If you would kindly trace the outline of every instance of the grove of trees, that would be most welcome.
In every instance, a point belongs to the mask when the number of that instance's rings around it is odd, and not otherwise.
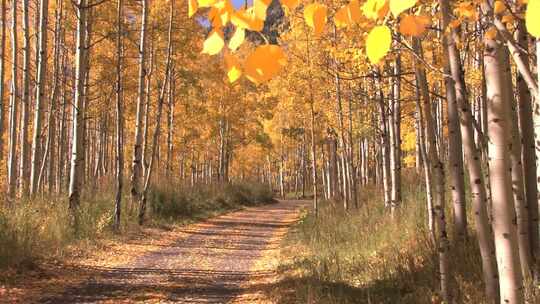
[[[258,0],[242,2],[223,0],[0,0],[0,174],[7,207],[38,196],[67,197],[72,225],[76,234],[83,191],[98,191],[108,183],[115,183],[114,226],[118,230],[123,203],[137,210],[139,224],[145,224],[149,192],[154,183],[171,180],[181,185],[217,184],[240,180],[254,180],[267,184],[281,196],[312,197],[315,213],[322,199],[335,201],[346,209],[363,208],[359,195],[364,185],[375,184],[380,188],[389,217],[398,217],[402,201],[402,175],[416,171],[425,186],[427,218],[425,224],[436,247],[439,264],[438,278],[443,299],[450,304],[455,294],[448,248],[475,239],[481,256],[485,294],[488,303],[524,303],[524,286],[540,281],[540,233],[539,229],[540,145],[540,0],[364,0],[336,1]]]

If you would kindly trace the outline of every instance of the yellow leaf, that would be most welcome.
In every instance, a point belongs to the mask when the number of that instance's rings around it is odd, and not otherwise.
[[[203,54],[214,55],[219,53],[223,47],[224,45],[223,35],[221,32],[214,30],[208,37],[204,42],[203,46],[203,50],[202,52]]]
[[[365,17],[376,20],[380,18],[384,18],[388,12],[389,9],[388,0],[367,0],[362,7],[362,10]]]
[[[235,12],[231,15],[231,23],[236,26],[253,31],[262,31],[264,25],[264,21],[260,19],[256,18],[252,10],[247,11],[242,9]]]
[[[398,17],[401,13],[410,8],[411,8],[416,5],[417,1],[418,0],[390,0],[390,9],[394,17]]]
[[[291,11],[295,9],[299,2],[299,0],[280,0],[281,4],[286,7],[289,11]]]
[[[427,27],[430,23],[429,17],[425,16],[406,15],[401,19],[399,29],[402,34],[417,37],[421,35],[425,32]]]
[[[235,81],[239,79],[242,74],[242,72],[240,64],[237,58],[233,55],[226,52],[225,51],[224,56],[225,62],[227,70],[227,75],[230,82],[230,83],[234,83]]]
[[[197,0],[198,2],[198,6],[201,7],[211,7],[218,1],[216,0]]]
[[[263,45],[256,48],[254,52],[247,57],[244,67],[245,76],[252,82],[259,84],[267,81],[278,74],[281,69],[286,63],[286,58],[282,49],[276,45]]]
[[[380,60],[386,56],[390,49],[392,40],[391,33],[390,29],[386,26],[375,26],[368,35],[366,42],[366,51],[368,58],[372,64],[377,64]]]
[[[327,19],[327,10],[326,6],[321,4],[314,3],[306,6],[304,10],[304,18],[307,25],[311,27],[314,31],[315,36],[319,36],[323,32]]]
[[[198,8],[198,4],[197,0],[189,0],[188,5],[188,17],[190,17],[191,18],[196,12]]]
[[[240,27],[237,27],[234,34],[233,35],[230,40],[228,45],[231,50],[231,51],[235,52],[238,48],[243,42],[245,38],[245,29]]]
[[[351,2],[337,11],[334,17],[334,21],[337,27],[342,27],[349,26],[360,21],[360,8],[358,0],[351,0]]]
[[[263,20],[267,19],[266,18],[266,15],[267,9],[271,2],[271,0],[253,0],[253,5],[254,11],[256,18]]]
[[[529,33],[533,36],[537,38],[540,38],[540,0],[529,0],[529,3],[528,3],[525,17],[526,21],[526,26]]]

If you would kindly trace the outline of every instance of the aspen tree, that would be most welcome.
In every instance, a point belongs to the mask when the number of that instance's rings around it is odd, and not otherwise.
[[[78,0],[76,4],[76,9],[78,18],[77,23],[76,41],[74,95],[75,98],[72,109],[73,116],[72,131],[71,156],[69,176],[70,176],[68,196],[69,202],[69,208],[71,215],[71,221],[76,233],[78,232],[79,219],[78,210],[80,203],[82,180],[84,172],[82,170],[85,159],[83,142],[84,124],[84,108],[85,90],[84,86],[87,73],[87,51],[86,46],[87,25],[88,4],[87,0]]]
[[[390,148],[391,192],[391,211],[393,215],[396,209],[400,206],[402,198],[401,191],[401,99],[401,79],[400,81],[401,73],[401,56],[398,54],[393,66],[392,89],[392,93],[391,108],[389,134],[390,132]]]
[[[450,286],[450,273],[448,252],[449,248],[446,226],[445,209],[444,166],[436,151],[437,141],[434,129],[435,121],[430,110],[431,102],[429,94],[429,89],[424,69],[419,64],[415,58],[415,71],[419,86],[424,108],[426,136],[426,154],[431,169],[431,173],[433,189],[433,210],[436,221],[436,239],[439,262],[439,276],[442,296],[445,302],[450,303],[452,298]],[[413,38],[413,48],[416,54],[422,56],[422,47],[421,43],[417,38]]]
[[[48,58],[47,49],[48,23],[48,10],[49,0],[40,0],[39,21],[39,42],[36,85],[36,93],[34,109],[34,121],[31,160],[30,183],[29,191],[31,196],[38,191],[38,176],[40,167],[41,153],[41,130],[43,107],[45,95],[45,85],[47,73],[47,62]],[[52,128],[50,124],[48,128]]]
[[[473,128],[472,121],[473,119],[468,102],[467,91],[463,77],[462,65],[453,35],[456,33],[451,31],[442,37],[444,49],[443,55],[449,66],[452,86],[455,90],[455,94],[457,105],[460,110],[457,114],[459,115],[459,126],[461,130],[461,136],[463,147],[463,151],[466,161],[472,200],[472,205],[474,212],[475,225],[482,259],[482,266],[485,285],[486,299],[491,303],[495,303],[499,301],[497,267],[494,252],[494,245],[489,223],[486,203],[487,199],[486,190],[482,177],[480,158],[480,152],[474,141]],[[440,0],[443,29],[449,25],[450,16],[449,7],[449,1],[445,0]],[[447,87],[448,90],[453,88]]]
[[[6,105],[4,101],[5,89],[5,59],[7,58],[6,49],[6,27],[7,20],[6,11],[7,9],[6,0],[0,0],[0,16],[1,20],[0,37],[0,161],[4,159],[4,126]]]
[[[379,114],[380,149],[381,153],[382,178],[384,195],[384,203],[386,207],[390,207],[391,203],[391,193],[392,191],[390,163],[390,144],[389,140],[387,108],[382,87],[382,76],[380,70],[373,72],[376,73],[376,89],[378,92],[377,99]]]
[[[22,0],[23,17],[22,15],[23,23],[23,62],[22,85],[22,91],[20,129],[20,172],[19,174],[20,178],[19,182],[20,192],[23,197],[29,193],[29,163],[30,159],[28,139],[29,117],[30,95],[30,63],[31,51],[30,46],[29,13],[29,0]]]
[[[535,158],[535,148],[533,119],[532,102],[531,94],[521,73],[516,73],[516,82],[518,105],[518,110],[520,137],[522,145],[521,157],[524,173],[525,185],[525,204],[528,210],[528,233],[530,241],[530,255],[533,263],[538,263],[534,260],[536,256],[535,249],[540,247],[540,234],[538,226],[539,217],[536,180],[536,174],[537,166]],[[520,50],[528,49],[527,35],[524,22],[521,20],[517,20],[516,30],[514,35]],[[530,70],[529,61],[527,58],[524,62]],[[532,272],[536,272],[536,268],[533,264]],[[522,56],[528,56],[523,53]]]
[[[124,161],[124,123],[123,110],[122,79],[123,57],[123,30],[122,26],[123,22],[123,0],[117,0],[117,22],[116,45],[116,58],[117,62],[116,67],[116,189],[114,215],[114,228],[117,232],[120,227],[122,204],[123,179]]]
[[[510,103],[503,91],[503,74],[508,62],[504,60],[502,46],[498,41],[484,33],[483,41],[484,45],[484,63],[487,98],[489,149],[489,177],[492,194],[493,219],[492,224],[494,235],[500,285],[500,303],[523,303],[523,282],[520,265],[516,225],[514,221],[515,215],[514,204],[512,194],[510,153],[509,149],[511,140],[510,130],[511,126]],[[492,8],[493,2],[482,4],[483,18],[492,18],[493,14]]]
[[[465,188],[464,181],[463,158],[461,149],[462,147],[462,137],[459,126],[458,107],[453,79],[449,77],[445,77],[446,92],[448,119],[448,148],[449,176],[450,190],[452,199],[454,214],[454,231],[456,238],[462,240],[467,237],[467,219],[465,201]],[[445,73],[450,74],[450,66],[445,65]]]
[[[138,84],[137,107],[135,133],[132,161],[131,184],[131,193],[132,205],[140,200],[140,182],[142,170],[142,140],[143,106],[145,95],[145,77],[147,76],[146,63],[147,36],[148,14],[148,0],[142,0],[141,24],[139,53],[139,67]]]
[[[144,182],[139,202],[138,222],[140,226],[144,223],[146,211],[148,195],[148,191],[150,184],[153,171],[154,163],[156,160],[156,154],[159,143],[159,140],[161,124],[162,111],[167,87],[171,85],[171,79],[173,78],[172,59],[173,53],[172,36],[172,32],[174,13],[174,1],[170,1],[170,8],[168,32],[166,64],[163,79],[161,83],[161,87],[159,89],[158,104],[156,120],[156,126],[154,130],[152,141],[152,147],[149,165],[146,176],[144,178]]]
[[[13,199],[16,194],[17,172],[17,135],[18,99],[18,87],[17,83],[18,79],[18,23],[17,4],[18,0],[12,0],[12,4],[11,11],[12,15],[11,38],[12,62],[11,68],[11,93],[9,119],[9,143],[8,166],[8,198]]]

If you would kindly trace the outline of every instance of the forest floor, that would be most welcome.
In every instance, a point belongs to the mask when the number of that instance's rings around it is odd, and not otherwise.
[[[277,279],[276,272],[281,241],[289,229],[298,219],[301,210],[308,204],[304,201],[280,201],[279,203],[245,209],[216,217],[200,223],[168,229],[162,228],[146,228],[136,235],[122,241],[112,241],[95,250],[93,254],[86,254],[60,262],[48,262],[15,275],[13,282],[0,287],[0,302],[15,303],[166,303],[174,302],[187,303],[267,303],[272,301],[265,296]]]

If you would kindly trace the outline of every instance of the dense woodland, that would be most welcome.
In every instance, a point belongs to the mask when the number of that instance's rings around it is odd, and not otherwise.
[[[540,274],[539,188],[540,184],[540,100],[538,68],[540,64],[540,0],[362,0],[338,1],[256,0],[252,1],[209,0],[0,0],[0,171],[3,217],[23,205],[50,203],[65,206],[67,214],[65,225],[74,236],[80,233],[88,198],[107,191],[111,230],[122,234],[125,217],[144,226],[151,217],[149,198],[158,184],[184,189],[247,182],[266,185],[279,197],[310,198],[314,217],[325,218],[328,204],[353,212],[366,206],[364,192],[369,188],[380,194],[386,217],[398,222],[406,203],[423,206],[422,224],[432,244],[437,267],[432,277],[444,303],[466,302],[455,284],[453,249],[474,242],[470,253],[481,260],[482,295],[486,303],[534,303]],[[404,201],[402,186],[419,185],[426,193],[421,201]],[[9,230],[9,220],[0,229]]]

